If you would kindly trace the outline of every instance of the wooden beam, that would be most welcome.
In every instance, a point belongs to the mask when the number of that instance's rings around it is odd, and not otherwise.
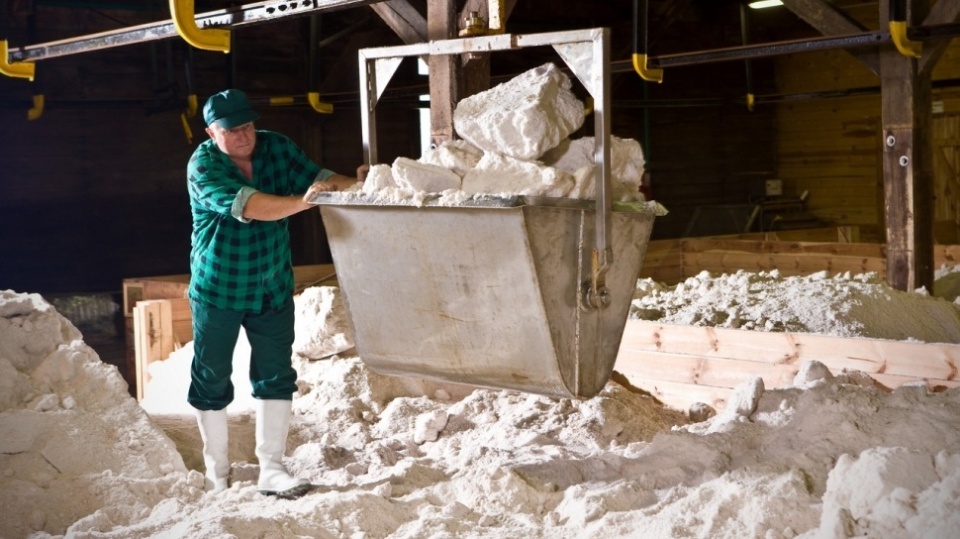
[[[490,73],[490,53],[462,55],[463,81],[461,99],[489,89],[491,84]],[[477,12],[482,16],[489,13],[489,6],[490,0],[468,0],[460,12],[461,22],[473,12]],[[500,24],[505,28],[506,23],[516,4],[517,0],[503,0],[503,17]]]
[[[390,0],[369,5],[381,18],[401,39],[406,44],[421,43],[427,41],[427,26],[426,19],[406,0]]]
[[[428,58],[430,97],[431,125],[431,145],[436,146],[455,139],[453,124],[453,111],[460,98],[461,74],[459,58],[453,55],[439,55]],[[427,0],[427,40],[441,40],[456,37],[458,33],[456,20],[458,13],[452,0]]]
[[[782,0],[785,7],[795,14],[811,26],[826,36],[833,36],[857,34],[867,31],[865,27],[830,5],[823,0]],[[879,56],[877,50],[866,50],[858,48],[844,50],[856,58],[875,74],[880,75]]]
[[[930,12],[924,20],[923,25],[928,26],[954,23],[960,21],[960,2],[948,0],[938,0],[932,7]],[[951,38],[945,38],[938,40],[924,40],[922,56],[920,60],[920,73],[925,76],[930,77],[936,64],[950,45]]]
[[[903,55],[891,43],[880,45],[883,154],[883,172],[887,258],[887,282],[898,290],[911,290],[922,287],[932,291],[933,277],[933,205],[932,144],[930,135],[932,98],[931,77],[920,72],[917,59]],[[922,19],[925,1],[919,0],[907,0],[907,21]],[[880,0],[880,19],[882,28],[888,26],[890,19],[889,2],[898,0]]]

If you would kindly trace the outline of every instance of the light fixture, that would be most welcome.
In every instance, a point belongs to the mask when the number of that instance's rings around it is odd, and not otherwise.
[[[756,9],[760,9],[778,6],[784,5],[781,0],[756,0],[751,2],[747,5],[751,8]]]

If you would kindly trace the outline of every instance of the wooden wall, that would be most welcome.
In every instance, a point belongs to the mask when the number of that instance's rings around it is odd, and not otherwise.
[[[179,121],[188,93],[185,64],[189,48],[178,40],[164,40],[38,62],[36,83],[0,77],[0,244],[0,289],[60,293],[119,290],[123,278],[184,273],[188,270],[190,220],[183,170],[192,151],[205,136],[199,115],[189,120],[195,139],[188,143]],[[746,108],[747,82],[742,61],[669,69],[662,84],[645,83],[632,71],[613,74],[612,130],[616,136],[638,139],[644,145],[655,197],[671,211],[654,226],[654,239],[682,237],[697,207],[750,202],[759,181],[780,176],[789,195],[810,191],[810,209],[831,225],[858,225],[864,241],[880,241],[879,154],[879,96],[797,100]],[[244,88],[257,99],[317,91],[335,106],[334,115],[320,115],[305,106],[258,107],[263,117],[257,126],[290,134],[315,160],[339,172],[352,173],[361,158],[356,55],[357,48],[399,44],[399,39],[366,7],[326,13],[319,17],[323,45],[309,69],[310,18],[291,19],[237,30],[232,54],[192,50],[194,91],[201,99],[229,86]],[[151,0],[137,10],[59,8],[38,2],[34,28],[18,15],[7,19],[3,29],[12,46],[40,43],[168,18],[165,1]],[[875,85],[878,81],[841,52],[790,56],[752,63],[756,95],[844,89]],[[738,45],[740,38],[735,3],[696,2],[671,22],[657,22],[651,53],[666,54]],[[628,59],[632,48],[630,2],[617,0],[601,8],[583,7],[575,15],[547,12],[536,2],[519,2],[508,24],[517,33],[610,25],[613,34],[611,54],[614,61]],[[398,83],[409,95],[383,102],[378,110],[381,162],[419,154],[416,89],[426,81],[404,71]],[[330,262],[323,229],[317,212],[291,219],[295,265]],[[943,146],[942,168],[959,171],[956,116],[960,115],[960,93],[954,88],[934,96],[945,103],[944,122],[934,123]],[[958,184],[955,178],[938,186],[938,220],[956,220]],[[937,68],[939,79],[960,72],[956,43]],[[757,42],[774,41],[778,23],[757,20]],[[25,117],[34,94],[44,94],[47,108],[37,121]],[[517,63],[491,61],[493,75],[516,74]],[[786,17],[773,9],[768,16]]]
[[[777,91],[791,97],[776,105],[777,175],[783,182],[785,194],[796,196],[809,191],[808,209],[829,224],[859,226],[864,241],[884,242],[883,183],[881,160],[881,109],[878,77],[845,51],[835,50],[778,57],[776,68]],[[958,203],[960,196],[960,40],[954,39],[950,47],[935,67],[933,100],[937,108],[933,115],[936,240],[940,243],[955,243],[960,222]],[[876,4],[853,9],[849,12],[869,28],[876,28],[878,16]],[[938,80],[951,87],[936,89]]]
[[[194,139],[189,143],[179,117],[187,105],[186,44],[178,40],[163,40],[38,61],[36,81],[0,77],[0,288],[27,292],[60,293],[119,291],[123,278],[188,273],[191,223],[184,171],[191,153],[206,137],[201,112],[189,120]],[[362,25],[356,32],[321,49],[316,88],[324,100],[337,100],[334,115],[319,115],[306,105],[273,108],[262,103],[271,96],[304,95],[308,90],[307,49],[310,19],[304,18],[236,30],[232,54],[192,50],[194,90],[202,105],[207,96],[228,87],[241,87],[260,103],[258,127],[291,135],[319,164],[350,175],[362,159],[356,89],[356,48],[384,42],[382,28]],[[164,1],[158,12],[145,3],[141,11],[107,10],[108,19],[94,10],[37,7],[34,36],[21,17],[8,22],[5,37],[14,45],[44,42],[169,18]],[[318,211],[291,218],[295,264],[313,264],[331,261]],[[416,111],[386,106],[380,118],[383,129],[400,133],[416,127]],[[321,20],[331,33],[363,15],[351,10]],[[385,139],[385,156],[410,154],[410,138]],[[33,94],[44,94],[46,105],[41,118],[31,121],[26,118]],[[344,62],[350,65],[347,73],[324,73]]]

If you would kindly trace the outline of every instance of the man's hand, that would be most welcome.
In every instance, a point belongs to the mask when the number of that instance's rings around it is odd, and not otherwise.
[[[317,193],[338,191],[340,188],[338,182],[330,181],[319,181],[321,182],[316,182],[310,186],[302,198],[303,201],[309,203],[313,196]]]
[[[366,176],[369,171],[369,165],[365,164],[361,164],[357,169],[357,181],[361,183],[365,180]]]

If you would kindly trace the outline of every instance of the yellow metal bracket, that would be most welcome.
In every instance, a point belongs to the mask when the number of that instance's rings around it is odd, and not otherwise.
[[[28,120],[35,120],[39,118],[43,113],[45,100],[44,95],[40,94],[35,94],[32,99],[34,105],[28,110],[27,115]]]
[[[231,32],[227,30],[214,28],[200,29],[196,23],[194,9],[194,0],[169,0],[169,5],[173,21],[178,33],[187,43],[199,49],[229,53]]]
[[[316,112],[326,114],[331,114],[333,111],[333,104],[322,102],[320,100],[320,94],[317,92],[308,92],[306,95],[307,101]],[[279,96],[275,97],[270,97],[269,102],[270,106],[287,106],[296,104],[296,100],[294,96]]]
[[[329,114],[333,113],[333,106],[332,104],[320,101],[320,96],[318,92],[307,92],[307,99],[311,106],[316,112],[324,114]]]
[[[748,110],[752,112],[754,110],[755,100],[755,95],[752,93],[747,93],[746,96],[746,102]]]
[[[196,115],[198,108],[197,96],[194,94],[190,94],[187,99],[187,107],[180,115],[182,127],[183,127],[188,144],[192,143],[193,138],[193,134],[189,124],[188,118],[192,118]]]
[[[663,79],[663,69],[648,69],[647,64],[648,59],[646,54],[638,54],[636,53],[632,55],[633,66],[638,75],[644,80],[652,82],[662,83]]]
[[[0,40],[0,73],[15,78],[25,78],[33,82],[35,74],[35,64],[26,62],[8,63],[8,44],[6,40]]]
[[[922,43],[917,41],[911,41],[907,36],[907,25],[906,21],[889,21],[889,28],[891,37],[896,47],[901,54],[908,57],[917,58],[921,58]]]

